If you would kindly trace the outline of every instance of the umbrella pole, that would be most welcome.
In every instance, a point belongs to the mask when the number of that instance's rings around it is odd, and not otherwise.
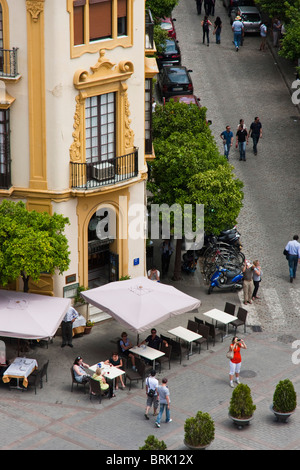
[[[139,343],[139,334],[137,334],[137,346]]]

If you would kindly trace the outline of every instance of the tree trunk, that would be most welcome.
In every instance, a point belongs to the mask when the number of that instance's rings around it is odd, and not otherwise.
[[[175,258],[174,270],[174,274],[172,279],[175,281],[177,281],[181,280],[181,253],[182,243],[182,239],[177,239],[176,245]]]

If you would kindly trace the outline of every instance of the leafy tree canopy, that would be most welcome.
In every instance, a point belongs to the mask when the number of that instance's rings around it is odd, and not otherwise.
[[[39,280],[42,272],[46,272],[52,274],[58,269],[60,275],[68,269],[70,263],[67,239],[63,233],[66,224],[69,224],[69,220],[61,215],[55,214],[51,216],[47,212],[39,213],[35,211],[27,211],[24,202],[15,203],[11,201],[3,200],[0,206],[0,284],[4,286],[16,279],[21,275],[24,282],[24,291],[28,291],[28,281],[30,276],[35,283]]]
[[[178,4],[179,0],[146,0],[146,8],[151,10],[153,16],[156,18],[170,17],[173,10],[177,4]]]

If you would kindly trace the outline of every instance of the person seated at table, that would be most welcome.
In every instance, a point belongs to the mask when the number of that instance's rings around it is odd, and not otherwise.
[[[138,344],[138,346],[140,346],[146,343],[150,347],[159,350],[162,343],[165,344],[166,347],[168,347],[168,344],[166,340],[162,340],[157,334],[157,333],[156,329],[152,328],[151,331],[151,335],[148,336],[145,340]]]
[[[81,356],[78,356],[74,361],[73,367],[74,375],[75,380],[79,383],[86,383],[89,381],[90,377],[87,373],[85,369],[85,368],[89,368],[89,364],[84,363]]]
[[[160,282],[160,272],[154,267],[153,267],[148,271],[147,276],[148,274],[148,279],[155,281]]]
[[[105,364],[111,365],[117,368],[122,369],[123,365],[123,363],[122,359],[118,354],[117,352],[113,352],[111,357],[107,360],[106,359]],[[120,378],[121,384],[123,389],[125,389],[125,384],[124,384],[122,376],[118,376],[120,377],[116,377],[115,382],[115,389],[118,390],[118,386],[119,380]]]
[[[127,356],[131,359],[132,367],[132,368],[135,372],[137,370],[135,366],[135,358],[134,354],[130,353],[129,351],[133,346],[131,342],[128,338],[128,336],[126,332],[123,332],[121,335],[120,346],[123,354]]]
[[[109,398],[116,397],[116,396],[113,392],[113,384],[112,380],[109,380],[108,383],[103,375],[104,371],[104,370],[99,368],[98,367],[92,377],[92,379],[96,380],[100,382],[100,387],[102,392],[103,391],[105,395],[108,394]]]

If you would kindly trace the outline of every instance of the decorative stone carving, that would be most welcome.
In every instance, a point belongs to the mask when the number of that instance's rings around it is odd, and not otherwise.
[[[26,5],[27,11],[31,14],[33,21],[33,22],[37,22],[39,18],[40,13],[43,11],[44,11],[44,0],[26,0]]]

